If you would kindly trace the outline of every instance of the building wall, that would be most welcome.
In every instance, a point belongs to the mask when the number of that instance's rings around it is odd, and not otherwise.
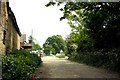
[[[16,30],[16,27],[17,23],[15,24],[16,21],[12,21],[15,20],[15,15],[14,17],[12,12],[11,11],[12,10],[9,10],[8,6],[9,6],[5,1],[4,2],[0,2],[0,13],[1,11],[0,16],[0,54],[5,54],[5,53],[10,51],[14,48],[15,49],[20,49],[20,32],[18,27],[18,25]],[[8,12],[11,12],[12,14],[12,15],[12,16],[8,14],[10,13]],[[4,39],[4,31],[6,34]],[[3,38],[5,41],[4,45],[3,43]]]
[[[7,29],[8,16],[7,11],[7,5],[5,1],[4,2],[0,2],[0,54],[6,53],[5,52],[5,46],[6,48],[5,44],[3,44],[4,30],[6,31]]]
[[[9,51],[11,50],[13,46],[11,45],[13,45],[13,41],[12,36],[13,35],[12,30],[12,24],[11,24],[12,22],[9,17],[8,20],[8,26],[7,31],[8,29],[7,33],[6,42],[6,50]]]
[[[17,49],[20,49],[20,39],[21,35],[20,37],[18,33],[17,36]]]
[[[21,42],[25,42],[26,40],[26,34],[24,32],[21,37]]]
[[[11,21],[10,24],[12,24],[11,28],[11,32],[12,42],[11,40],[12,44],[11,46],[12,48],[13,49],[20,49],[20,37],[15,28],[14,27],[13,23]],[[9,23],[9,22],[8,21],[8,23]]]
[[[14,23],[13,25],[13,20],[12,22],[11,16],[8,16],[8,28],[6,42],[6,48],[8,52],[12,50],[13,49],[20,49],[20,36],[17,31],[16,31]]]

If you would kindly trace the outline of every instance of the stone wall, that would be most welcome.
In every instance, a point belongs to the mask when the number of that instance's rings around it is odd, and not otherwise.
[[[7,5],[5,1],[5,0],[3,1],[5,2],[0,2],[0,54],[6,53],[5,52],[5,46],[6,48],[5,44],[3,44],[4,30],[6,31],[7,29],[8,16],[7,11]]]
[[[17,35],[17,49],[20,49],[20,37],[21,37],[18,33]]]
[[[1,3],[0,6],[1,9],[0,10],[1,14],[0,12],[0,54],[6,54],[4,53],[8,52],[14,48],[15,49],[20,49],[20,38],[21,34],[17,24],[16,19],[14,15],[14,14],[9,6],[9,3],[4,1],[5,2],[0,2]],[[5,41],[5,43],[2,42]]]
[[[6,44],[6,51],[8,52],[12,50],[13,49],[20,49],[20,38],[21,34],[18,26],[17,23],[16,19],[13,12],[12,11],[10,7],[8,7],[8,23],[7,28],[8,32],[7,30]]]
[[[8,48],[8,52],[9,51],[13,49],[20,49],[20,36],[16,30],[14,25],[10,16],[8,18],[8,29],[6,41],[6,48]]]

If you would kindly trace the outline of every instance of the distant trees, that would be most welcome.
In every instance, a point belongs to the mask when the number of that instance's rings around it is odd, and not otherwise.
[[[45,53],[49,55],[50,53],[55,54],[62,52],[60,51],[65,51],[66,46],[64,41],[61,35],[54,35],[52,36],[47,38],[47,39],[43,45],[43,47],[44,51],[43,49],[44,53]]]
[[[32,41],[32,50],[35,50],[33,51],[38,50],[42,50],[41,46],[37,43],[37,42],[35,38],[34,39],[31,35],[27,38]]]

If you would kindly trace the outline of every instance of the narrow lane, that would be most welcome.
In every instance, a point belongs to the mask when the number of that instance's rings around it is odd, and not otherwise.
[[[120,78],[118,74],[116,73],[111,72],[104,69],[99,69],[94,67],[88,66],[87,65],[74,62],[64,59],[66,58],[61,59],[53,56],[44,56],[46,57],[42,57],[43,62],[41,66],[37,72],[36,74],[37,78]]]

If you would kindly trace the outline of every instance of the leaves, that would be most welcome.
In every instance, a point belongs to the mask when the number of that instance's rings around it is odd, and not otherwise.
[[[53,2],[50,2],[44,6],[48,7],[52,5],[53,5],[53,6],[57,3]]]
[[[41,46],[38,44],[36,39],[30,35],[28,38],[30,40],[32,40],[32,50],[35,50],[33,51],[38,50],[42,50]]]
[[[85,32],[83,31],[84,33],[84,35],[86,35],[90,37],[94,40],[95,44],[94,45],[95,47],[93,48],[99,48],[97,49],[105,48],[120,47],[119,44],[120,46],[120,40],[119,42],[120,36],[118,35],[116,35],[120,33],[120,28],[119,30],[120,22],[119,24],[120,18],[120,2],[110,3],[112,2],[91,2],[87,3],[83,2],[66,2],[64,7],[62,9],[63,13],[63,17],[59,18],[61,19],[59,20],[66,19],[70,22],[67,23],[69,23],[71,28],[72,28],[73,32],[75,31],[79,32],[79,35],[81,35],[81,32],[79,31],[83,30],[82,28],[83,26],[86,30]],[[60,2],[54,2],[57,4]],[[88,34],[89,32],[89,36]],[[114,27],[115,26],[117,27]]]
[[[115,3],[109,2],[88,2],[90,3],[84,2],[77,2],[73,1],[75,2],[66,2],[65,6],[60,10],[63,11],[63,17],[60,18],[63,19],[67,19],[68,21],[68,23],[72,29],[71,33],[70,33],[66,39],[67,51],[68,56],[69,54],[69,58],[84,62],[84,63],[96,66],[102,66],[108,69],[111,69],[120,72],[119,59],[120,37],[120,2],[113,2]],[[57,5],[57,2],[56,3]],[[79,54],[76,54],[77,53]]]
[[[48,37],[48,38],[44,44],[43,43],[44,52],[47,54],[53,53],[52,54],[60,53],[61,50],[64,51],[66,46],[64,41],[61,35],[54,35],[50,37]]]
[[[35,54],[30,54],[29,52],[22,50],[18,50],[20,51],[16,51],[16,53],[14,53],[10,52],[12,53],[6,56],[5,54],[2,58],[2,78],[5,80],[30,80],[31,78],[31,74],[37,69],[41,62],[41,58],[39,57]]]

